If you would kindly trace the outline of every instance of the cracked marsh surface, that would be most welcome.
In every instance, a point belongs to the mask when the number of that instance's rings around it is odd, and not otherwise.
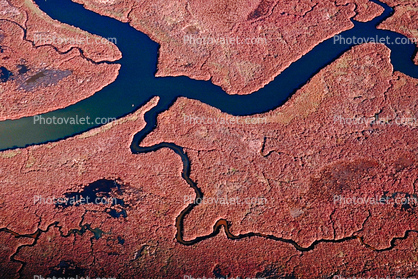
[[[347,276],[415,277],[418,269],[418,226],[416,208],[418,177],[417,109],[418,105],[418,80],[400,71],[393,60],[394,52],[383,44],[363,44],[350,47],[333,61],[319,70],[279,107],[270,104],[272,110],[249,116],[242,113],[227,114],[230,102],[217,107],[186,96],[167,101],[166,96],[149,97],[144,105],[138,105],[113,122],[87,131],[83,128],[62,140],[48,134],[51,142],[0,151],[0,274],[2,278],[32,278],[36,275],[49,276],[95,276],[121,278],[245,277],[272,278],[331,278],[336,275]],[[71,74],[49,85],[48,92],[34,87],[34,92],[54,93],[63,81],[70,83],[62,88],[73,88],[70,78],[84,73],[71,60],[78,59],[98,74],[100,67],[110,67],[117,75],[119,57],[112,47],[93,56],[94,49],[65,46],[35,46],[30,39],[30,13],[34,8],[25,2],[0,0],[0,15],[14,18],[0,21],[6,37],[14,30],[29,52],[36,51],[22,61],[15,56],[15,63],[4,66],[12,75],[1,84],[0,98],[19,77],[37,80],[42,79],[46,69],[69,70]],[[282,6],[276,1],[254,1],[247,7],[229,7],[229,2],[217,1],[213,11],[202,3],[188,0],[185,27],[191,22],[203,29],[212,24],[240,33],[240,25],[229,27],[231,19],[256,26],[277,17],[292,17],[295,23],[312,13],[332,11],[340,23],[352,18],[367,22],[379,14],[379,7],[367,1],[332,1],[320,4],[315,1],[290,1]],[[155,15],[152,10],[160,7],[140,1],[135,5],[130,2],[85,1],[86,7],[127,22],[142,31],[149,22],[137,19],[139,11],[147,11],[151,23]],[[394,18],[386,21],[385,29],[402,22],[402,32],[413,33],[407,27],[416,15],[415,4],[387,2],[395,7]],[[184,8],[173,2],[174,7],[163,9],[162,19],[157,20],[149,35],[159,43],[170,23],[175,34],[181,25],[169,11]],[[229,93],[238,90],[245,95],[272,77],[263,71],[264,78],[247,87],[219,79],[231,85]],[[158,75],[176,75],[177,65],[165,65],[163,45],[158,62]],[[219,77],[223,74],[209,67],[221,67],[210,59],[216,59],[218,48],[200,69]],[[87,86],[91,94],[103,87],[114,75],[105,74],[93,87]],[[47,54],[39,56],[44,51],[60,58],[55,66]],[[19,117],[33,115],[34,110],[22,109]],[[3,136],[16,143],[8,130],[0,130]],[[121,59],[120,76],[126,73]],[[301,45],[301,51],[309,52],[309,47]],[[192,67],[187,74],[200,73]],[[228,16],[215,12],[229,10]],[[0,106],[14,104],[4,100]],[[295,37],[301,28],[295,26]],[[337,33],[345,30],[335,26]],[[43,104],[38,107],[51,110]],[[218,119],[235,120],[222,122]]]

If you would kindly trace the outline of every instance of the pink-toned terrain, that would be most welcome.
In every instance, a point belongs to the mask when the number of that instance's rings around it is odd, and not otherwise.
[[[163,141],[175,143],[186,148],[192,163],[192,178],[209,198],[224,197],[265,198],[263,205],[220,206],[215,204],[203,204],[188,215],[185,224],[185,239],[194,238],[208,233],[219,216],[233,221],[232,232],[238,234],[253,231],[294,240],[304,247],[308,247],[317,239],[342,239],[360,230],[356,235],[361,236],[367,244],[377,249],[389,248],[393,236],[403,236],[406,229],[417,229],[406,211],[396,210],[391,206],[340,206],[334,203],[333,196],[354,197],[381,197],[385,191],[390,195],[396,192],[414,195],[417,178],[415,144],[417,122],[417,96],[418,82],[399,73],[392,74],[388,49],[380,45],[364,45],[343,55],[338,61],[320,72],[285,105],[267,114],[252,116],[250,123],[268,123],[251,125],[242,120],[240,125],[200,124],[199,119],[228,118],[217,110],[186,99],[181,99],[168,111],[160,115],[158,128],[143,142],[146,146]],[[346,119],[370,119],[376,116],[389,123],[349,125]],[[376,233],[383,220],[390,230]]]
[[[0,83],[0,120],[12,119],[39,114],[66,107],[92,95],[116,79],[120,65],[107,63],[121,58],[121,53],[113,43],[103,41],[98,37],[76,28],[54,21],[41,11],[31,1],[14,1],[0,0],[0,7],[0,66],[5,68],[13,74],[8,80]],[[87,38],[90,38],[88,45]]]
[[[264,114],[245,117],[233,117],[198,101],[180,98],[166,111],[159,115],[157,128],[141,142],[142,147],[167,142],[182,146],[191,162],[191,177],[203,194],[203,200],[185,215],[181,226],[176,222],[182,212],[195,198],[195,192],[182,177],[183,162],[175,152],[167,148],[153,152],[134,155],[129,149],[133,136],[145,126],[143,115],[158,103],[157,97],[134,113],[103,126],[62,141],[0,152],[0,278],[20,278],[85,276],[107,278],[237,278],[371,278],[413,278],[418,276],[418,224],[417,219],[418,187],[418,80],[394,71],[390,61],[390,50],[383,45],[366,44],[353,48],[318,73],[282,106]],[[91,10],[129,23],[161,44],[157,76],[185,75],[198,79],[210,80],[232,94],[248,94],[264,86],[289,65],[320,42],[352,26],[350,19],[369,21],[381,12],[380,7],[365,0],[311,1],[159,1],[77,0]],[[37,40],[38,36],[89,37],[93,42],[101,38],[50,19],[29,0],[0,0],[0,61],[13,75],[8,81],[0,84],[0,121],[36,114],[67,106],[90,96],[116,78],[120,65],[110,63],[122,55],[114,44],[51,43]],[[383,0],[395,8],[395,14],[379,26],[416,38],[417,4],[411,1]],[[267,38],[268,45],[191,45],[183,42],[185,36]],[[53,199],[64,200],[78,195],[92,195],[99,199],[55,206]]]
[[[381,0],[394,8],[394,14],[380,25],[379,28],[390,30],[400,33],[410,38],[412,42],[416,42],[418,47],[418,2],[414,1],[390,0]],[[414,61],[418,66],[418,55],[416,55]]]
[[[263,115],[235,118],[196,101],[180,98],[170,109],[159,116],[157,128],[143,142],[144,146],[166,141],[183,146],[191,161],[191,177],[202,191],[205,199],[213,198],[211,204],[198,204],[184,219],[184,240],[212,234],[213,226],[220,218],[230,222],[229,232],[235,235],[253,232],[265,235],[232,240],[227,238],[224,231],[190,246],[180,244],[176,239],[175,219],[196,194],[181,177],[182,163],[179,157],[169,149],[134,156],[129,148],[133,135],[144,126],[143,113],[156,104],[157,98],[135,113],[102,127],[63,141],[0,153],[0,233],[3,259],[0,268],[10,278],[31,278],[35,275],[68,274],[123,278],[166,278],[240,276],[267,278],[329,278],[335,275],[348,276],[416,276],[418,243],[416,211],[417,155],[417,131],[418,81],[392,70],[389,60],[389,51],[385,46],[370,44],[356,47],[321,71],[283,106]],[[91,203],[61,208],[47,202],[48,197],[63,197],[72,192],[83,193],[89,184],[102,179],[114,180],[121,185],[121,191],[112,191],[110,195],[125,201],[115,206]],[[365,198],[386,197],[387,203],[355,205],[334,201],[335,196]],[[258,198],[258,202],[230,205],[213,202],[215,198]],[[379,121],[372,124],[350,124],[349,119],[370,119],[377,116]],[[228,124],[208,124],[198,121],[204,118],[228,120]],[[126,211],[126,215],[115,218],[108,213],[112,209]],[[397,197],[410,197],[409,204],[395,204]]]
[[[209,1],[192,0],[172,1],[128,1],[76,0],[75,2],[84,4],[86,8],[107,16],[113,17],[124,22],[129,22],[133,27],[149,36],[160,45],[157,76],[174,76],[185,75],[194,79],[209,80],[231,94],[248,94],[258,90],[271,81],[287,67],[321,42],[353,26],[349,19],[354,18],[360,21],[367,21],[382,13],[382,8],[375,4],[366,0],[314,1],[280,1],[276,0],[232,1],[223,0]],[[224,39],[231,43],[221,43]],[[219,43],[211,43],[217,39]],[[230,42],[231,37],[234,41]]]

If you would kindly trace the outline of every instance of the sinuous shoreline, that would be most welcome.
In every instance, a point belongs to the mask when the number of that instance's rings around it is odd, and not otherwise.
[[[260,106],[260,113],[245,116],[245,105],[236,100],[266,95],[229,96],[211,107],[211,98],[198,95],[216,89],[202,82],[193,88],[199,94],[182,97],[167,95],[124,102],[118,94],[111,105],[135,110],[108,124],[86,131],[82,129],[62,140],[47,138],[48,143],[0,151],[0,243],[0,274],[9,278],[31,278],[37,274],[44,276],[98,276],[110,278],[196,278],[200,277],[319,278],[358,276],[411,277],[416,275],[416,249],[418,241],[417,198],[417,176],[418,80],[396,70],[391,62],[397,53],[382,44],[355,45],[317,72],[282,105]],[[48,201],[76,195],[109,198],[113,203],[98,203],[93,199],[66,206],[58,206]],[[188,84],[184,79],[160,80],[159,93],[166,89],[177,90]],[[106,89],[83,102],[103,107],[100,98]],[[80,110],[90,112],[86,106],[68,108],[62,113],[69,116]],[[375,197],[386,201],[378,204],[363,202]],[[130,62],[122,59],[121,80],[125,76],[124,63]],[[233,197],[234,203],[213,202]],[[153,81],[150,73],[143,71],[144,79]],[[404,199],[407,203],[399,204],[396,199]],[[143,65],[155,65],[151,59]],[[370,19],[366,13],[358,18]],[[255,104],[247,108],[258,111]],[[18,126],[25,122],[10,122]]]

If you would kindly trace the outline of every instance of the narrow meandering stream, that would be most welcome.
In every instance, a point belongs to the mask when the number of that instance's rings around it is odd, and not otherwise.
[[[80,5],[67,0],[54,1],[36,0],[37,5],[53,18],[107,38],[117,36],[119,48],[124,57],[116,62],[122,65],[119,76],[116,81],[91,97],[74,105],[42,115],[44,117],[74,117],[80,115],[94,117],[122,117],[141,107],[154,96],[160,96],[160,103],[145,114],[146,126],[134,136],[131,146],[131,151],[136,154],[156,151],[162,148],[169,148],[181,157],[183,164],[182,178],[195,190],[196,199],[203,199],[203,194],[196,184],[190,178],[190,162],[183,148],[172,143],[162,143],[148,147],[141,147],[140,143],[155,127],[158,114],[168,109],[178,97],[182,96],[200,101],[233,115],[248,115],[266,112],[280,106],[297,90],[320,70],[329,64],[353,46],[348,44],[334,44],[332,38],[325,41],[291,65],[269,84],[253,94],[241,96],[227,94],[210,82],[193,80],[186,77],[155,78],[154,73],[157,61],[158,45],[143,34],[126,24],[113,19],[101,16],[85,9]],[[0,150],[27,146],[66,138],[83,132],[94,127],[85,125],[34,125],[32,116],[16,120],[0,122]],[[318,240],[308,247],[302,247],[292,240],[259,233],[251,233],[236,236],[231,233],[229,221],[222,219],[217,221],[211,234],[184,241],[183,234],[183,219],[198,203],[187,205],[176,219],[177,240],[184,245],[191,245],[218,234],[223,226],[228,238],[233,239],[256,236],[290,243],[297,249],[303,251],[313,249],[319,242],[340,242],[360,238],[354,235],[340,240]],[[398,39],[408,39],[404,36],[394,32],[375,29],[377,25],[392,14],[392,8],[378,1],[370,0],[386,8],[384,13],[372,21],[365,23],[353,22],[355,27],[339,34],[344,37],[368,37],[390,38],[390,43]],[[418,67],[411,61],[416,51],[415,45],[386,44],[391,50],[391,59],[394,69],[418,79]]]
[[[147,126],[140,134],[144,135],[150,132],[156,124],[156,118],[159,113],[168,109],[178,97],[183,96],[191,99],[195,99],[233,115],[249,115],[266,112],[276,108],[281,105],[298,89],[320,70],[329,64],[353,46],[348,44],[334,44],[333,38],[324,41],[297,61],[293,63],[270,83],[260,90],[249,95],[228,95],[220,88],[207,81],[199,81],[184,77],[174,77],[156,78],[154,74],[156,69],[158,45],[143,34],[128,25],[111,18],[101,16],[85,9],[80,5],[67,0],[52,1],[36,0],[37,5],[53,18],[106,38],[117,37],[117,45],[124,57],[116,62],[121,64],[120,73],[116,81],[90,97],[66,108],[43,114],[42,117],[63,117],[88,116],[92,119],[99,117],[114,117],[119,118],[136,110],[142,106],[154,96],[160,96],[159,104],[146,114]],[[34,117],[27,117],[16,120],[0,122],[0,150],[13,148],[59,140],[78,134],[98,126],[99,125],[34,125]],[[396,38],[408,39],[404,36],[394,32],[376,29],[377,24],[391,15],[393,9],[375,0],[371,0],[382,5],[385,9],[384,13],[372,21],[365,23],[353,22],[355,27],[339,34],[345,38],[360,37],[375,37],[384,38],[389,37],[391,42],[395,42]],[[418,66],[414,65],[412,58],[416,50],[415,45],[411,44],[405,45],[390,44],[392,63],[395,69],[418,79]]]

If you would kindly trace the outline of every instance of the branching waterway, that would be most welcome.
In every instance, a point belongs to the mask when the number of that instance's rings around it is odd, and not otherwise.
[[[141,147],[141,141],[155,128],[158,114],[168,109],[179,96],[198,100],[229,114],[241,116],[267,112],[280,106],[297,90],[320,70],[335,60],[359,41],[347,40],[343,43],[335,43],[335,38],[331,38],[321,43],[308,53],[292,64],[271,82],[260,90],[249,95],[229,95],[210,82],[193,80],[186,77],[174,77],[156,78],[154,74],[156,69],[158,45],[143,34],[127,24],[108,17],[101,16],[85,9],[80,5],[67,0],[54,1],[36,0],[40,8],[53,18],[106,38],[117,38],[117,45],[123,55],[122,59],[113,63],[121,63],[121,69],[117,80],[91,97],[66,108],[43,114],[42,118],[69,118],[79,116],[88,116],[92,119],[99,118],[120,118],[138,109],[155,96],[161,97],[158,104],[145,114],[146,126],[134,136],[131,146],[131,151],[136,154],[156,151],[162,148],[169,148],[181,157],[183,164],[182,178],[195,190],[196,199],[203,199],[203,194],[196,184],[190,178],[190,162],[183,148],[172,143],[162,143],[148,147]],[[34,125],[32,116],[16,120],[0,122],[0,151],[58,140],[76,135],[98,126],[94,125]],[[394,42],[406,42],[408,38],[395,32],[376,29],[377,25],[392,14],[393,10],[388,6],[376,0],[370,0],[384,7],[384,13],[372,21],[364,23],[353,21],[354,27],[339,34],[339,38],[384,38],[383,42],[391,51],[391,59],[394,69],[418,79],[418,67],[413,62],[413,57],[416,53],[415,44],[403,44]],[[191,240],[183,240],[183,219],[198,203],[192,203],[183,210],[176,220],[177,234],[176,238],[181,244],[190,245],[217,234],[223,226],[228,238],[235,239],[254,236],[263,237],[292,244],[297,249],[302,251],[312,249],[319,242],[339,242],[359,238],[354,235],[341,240],[318,240],[309,247],[302,247],[293,241],[259,233],[251,233],[235,236],[230,231],[230,223],[222,219],[217,221],[211,234]]]
[[[334,38],[327,39],[291,65],[265,87],[249,95],[228,95],[222,89],[208,81],[199,81],[184,77],[170,77],[158,78],[154,76],[156,70],[158,45],[146,36],[129,25],[108,17],[101,16],[84,8],[80,5],[67,0],[52,1],[36,0],[41,9],[53,18],[106,38],[117,38],[117,45],[124,57],[115,63],[122,64],[117,80],[90,97],[66,108],[39,115],[44,118],[64,118],[88,116],[92,119],[101,118],[120,118],[138,109],[155,96],[160,96],[159,104],[147,113],[147,126],[141,133],[147,133],[152,130],[156,123],[156,116],[161,112],[167,110],[179,96],[195,99],[233,115],[250,115],[269,111],[281,105],[297,90],[319,71],[352,47],[354,43],[334,43]],[[16,120],[0,122],[0,150],[59,140],[81,133],[99,125],[34,125],[34,117],[27,117]],[[338,35],[344,38],[385,38],[385,43],[391,50],[391,60],[395,70],[402,72],[412,77],[418,78],[418,67],[411,61],[416,49],[414,44],[397,44],[393,42],[409,40],[404,36],[394,32],[376,29],[376,25],[391,15],[393,9],[382,3],[372,0],[385,8],[384,13],[371,22],[363,23],[353,21],[355,27]]]

